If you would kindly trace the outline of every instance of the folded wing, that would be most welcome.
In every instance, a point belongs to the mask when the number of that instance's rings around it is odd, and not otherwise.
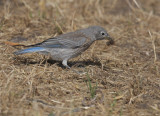
[[[69,33],[67,34],[63,34],[63,35],[48,39],[40,43],[28,46],[29,47],[37,47],[52,48],[72,48],[72,49],[80,47],[84,45],[85,43],[86,45],[87,39],[83,34],[77,34]]]

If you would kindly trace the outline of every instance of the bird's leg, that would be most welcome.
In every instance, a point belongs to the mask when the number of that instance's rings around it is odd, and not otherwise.
[[[70,69],[70,68],[67,64],[67,60],[66,59],[62,61],[63,66],[67,67],[66,68]]]
[[[64,66],[69,69],[70,69],[74,72],[81,75],[82,74],[86,74],[86,72],[80,72],[70,68],[67,64],[67,59],[66,59],[62,61],[63,66]]]

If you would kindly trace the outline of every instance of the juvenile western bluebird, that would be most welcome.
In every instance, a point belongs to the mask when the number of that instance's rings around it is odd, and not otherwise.
[[[28,53],[36,52],[47,55],[48,54],[50,54],[52,59],[58,61],[62,61],[62,63],[65,67],[70,68],[67,64],[67,61],[70,59],[75,57],[79,55],[84,51],[89,48],[92,43],[97,40],[102,40],[106,38],[111,42],[109,43],[113,43],[113,39],[110,37],[105,29],[99,26],[90,26],[90,27],[78,30],[74,31],[76,32],[71,32],[64,34],[51,38],[48,39],[40,43],[39,43],[32,45],[26,46],[29,47],[29,48],[14,52],[15,55],[18,55]]]

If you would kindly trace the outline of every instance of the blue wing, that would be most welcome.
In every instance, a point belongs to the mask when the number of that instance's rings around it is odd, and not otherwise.
[[[73,48],[73,49],[81,46],[85,44],[86,43],[88,38],[86,38],[83,34],[79,33],[71,33],[73,32],[65,34],[52,38],[48,39],[40,43],[28,46],[29,47],[37,47],[52,48]]]
[[[14,52],[15,55],[18,55],[27,53],[38,52],[42,52],[46,51],[47,48],[72,48],[72,49],[80,47],[87,44],[90,40],[91,41],[90,39],[83,35],[83,33],[76,33],[71,32],[66,34],[65,34],[52,38],[46,40],[40,43],[32,45],[26,46],[27,47],[31,47],[29,48]]]
[[[36,52],[45,51],[45,48],[41,47],[31,47],[33,48],[29,48],[21,50],[14,52],[15,55],[19,55],[22,54]]]

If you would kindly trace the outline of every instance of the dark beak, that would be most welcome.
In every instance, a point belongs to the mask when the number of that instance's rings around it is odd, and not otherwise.
[[[114,43],[114,41],[108,34],[107,38],[109,41],[105,44],[109,45],[113,45]]]

